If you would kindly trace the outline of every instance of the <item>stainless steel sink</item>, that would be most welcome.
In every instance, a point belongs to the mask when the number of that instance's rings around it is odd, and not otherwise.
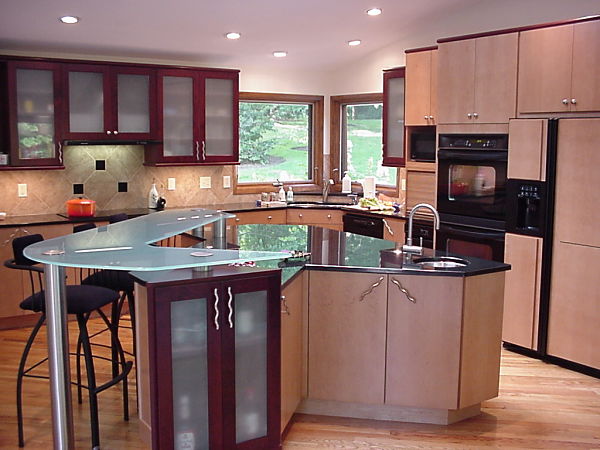
[[[467,266],[469,262],[463,259],[455,257],[420,257],[418,258],[414,258],[412,262],[420,266],[425,269],[437,269],[458,268]]]

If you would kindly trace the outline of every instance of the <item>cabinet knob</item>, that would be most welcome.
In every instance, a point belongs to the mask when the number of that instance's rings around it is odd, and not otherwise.
[[[467,117],[470,119],[472,116],[472,114],[471,113],[467,113]]]
[[[235,221],[238,222],[240,221],[240,218],[236,218]]]
[[[424,118],[426,120],[430,119],[429,118],[429,116],[425,115]]]
[[[269,220],[273,219],[272,218],[272,216],[270,215],[266,218]]]
[[[331,214],[328,214],[327,217],[329,219],[331,219],[332,215],[331,217]]]
[[[430,115],[428,118],[431,120],[435,119],[434,118],[434,116]]]
[[[572,98],[571,101],[572,104],[576,104],[577,102],[575,98]]]
[[[119,133],[116,129],[114,132],[115,136],[116,135]]]
[[[109,130],[105,132],[107,133],[106,134],[110,135],[111,134],[113,133]]]
[[[474,112],[473,115],[474,118],[477,118],[478,117],[478,113]]]
[[[298,217],[301,218],[303,217],[303,214],[299,213],[301,214],[298,214]]]
[[[566,105],[569,103],[568,99],[566,98],[565,97],[562,101],[563,104]]]

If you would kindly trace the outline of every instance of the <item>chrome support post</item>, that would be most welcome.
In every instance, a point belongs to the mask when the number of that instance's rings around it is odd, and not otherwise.
[[[50,387],[52,416],[54,449],[69,450],[74,449],[74,439],[71,398],[68,331],[67,324],[65,273],[64,267],[46,264],[45,269],[45,295],[48,348],[49,375]]]

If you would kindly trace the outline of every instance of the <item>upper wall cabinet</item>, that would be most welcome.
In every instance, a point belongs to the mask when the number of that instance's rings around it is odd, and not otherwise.
[[[600,20],[520,32],[518,111],[524,113],[577,112],[600,111]]]
[[[62,166],[62,150],[60,140],[60,123],[59,119],[61,107],[60,65],[48,62],[16,61],[8,61],[7,66],[7,95],[8,137],[10,157],[9,164],[13,166],[25,167],[46,166]]]
[[[146,148],[146,163],[151,164],[199,164],[236,163],[238,159],[238,110],[239,92],[237,71],[208,71],[180,69],[158,71],[158,117],[159,139],[163,143]]]
[[[505,123],[515,115],[518,48],[518,33],[511,33],[457,41],[445,42],[439,44],[438,95],[438,124]]]
[[[65,140],[111,140],[152,139],[156,137],[155,90],[155,69],[146,68],[83,64],[67,64],[64,69],[64,94],[65,99],[64,136]]]
[[[404,137],[405,68],[398,68],[385,71],[383,91],[384,98],[383,105],[383,166],[405,166]]]
[[[437,118],[437,76],[438,72],[437,63],[437,49],[413,52],[406,53],[406,87],[405,110],[405,120],[407,126],[420,125],[435,125]]]

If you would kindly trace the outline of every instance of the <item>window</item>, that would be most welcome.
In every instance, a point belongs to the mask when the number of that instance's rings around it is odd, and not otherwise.
[[[383,111],[382,94],[357,94],[355,95],[331,96],[331,169],[338,169],[339,179],[347,170],[352,180],[360,181],[367,176],[376,176],[378,186],[388,186],[390,191],[396,189],[397,183],[397,169],[393,167],[383,167],[382,132]]]
[[[272,183],[278,180],[299,187],[314,188],[318,181],[315,176],[322,165],[322,143],[323,97],[285,94],[240,93],[239,117],[240,129],[240,164],[237,169],[236,193],[251,193],[274,190]]]

